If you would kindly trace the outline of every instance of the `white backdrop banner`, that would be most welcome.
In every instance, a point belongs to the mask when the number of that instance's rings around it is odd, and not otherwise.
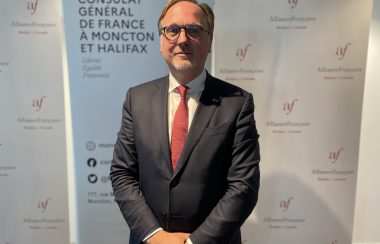
[[[76,232],[72,241],[82,244],[120,244],[128,242],[129,230],[113,197],[109,174],[110,165],[115,141],[120,126],[122,106],[128,87],[162,76],[167,73],[167,69],[159,51],[159,39],[157,21],[160,11],[167,2],[166,0],[156,1],[140,0],[118,1],[106,1],[76,0],[74,1],[63,1],[65,32],[67,45],[73,131],[76,191],[76,212],[77,220],[74,224]]]
[[[362,102],[363,96],[366,56],[371,6],[371,1],[306,1],[299,0],[269,1],[241,0],[238,5],[225,0],[215,2],[216,24],[214,55],[214,72],[216,76],[236,84],[253,92],[256,106],[256,115],[262,152],[262,184],[258,206],[243,228],[244,243],[272,244],[276,243],[303,244],[344,244],[351,243],[352,235]]]
[[[30,243],[49,244],[53,242],[57,244],[69,244],[69,230],[66,155],[66,150],[62,62],[61,47],[60,0],[23,0],[19,1],[3,0],[0,3],[0,115],[0,190],[1,194],[0,215],[0,244]]]

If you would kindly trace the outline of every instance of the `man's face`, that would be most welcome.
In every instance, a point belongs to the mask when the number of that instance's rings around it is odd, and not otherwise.
[[[177,40],[168,40],[162,33],[160,41],[160,51],[168,64],[172,73],[179,72],[187,73],[193,76],[199,74],[204,68],[207,56],[211,49],[212,38],[207,32],[203,31],[197,40],[189,39],[186,35],[183,28]],[[183,26],[191,24],[196,24],[202,26],[205,30],[209,30],[204,19],[203,21],[204,16],[202,10],[196,5],[190,2],[183,1],[176,4],[170,8],[161,22],[161,27],[169,26],[174,24],[179,26]]]

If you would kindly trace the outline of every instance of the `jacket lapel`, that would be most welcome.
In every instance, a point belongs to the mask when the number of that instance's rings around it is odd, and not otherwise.
[[[186,139],[184,147],[178,162],[178,164],[173,176],[172,179],[174,179],[177,174],[186,163],[191,153],[203,134],[215,110],[220,103],[220,99],[221,99],[216,90],[217,90],[215,84],[216,80],[211,76],[207,74],[204,90],[200,98],[199,103]]]
[[[167,116],[168,98],[168,76],[162,78],[159,82],[156,83],[157,87],[156,93],[152,96],[151,100],[151,104],[153,111],[153,119],[156,126],[156,131],[159,140],[165,166],[170,171],[167,171],[171,173],[173,172],[171,164],[170,153],[169,141],[168,134],[168,120]]]

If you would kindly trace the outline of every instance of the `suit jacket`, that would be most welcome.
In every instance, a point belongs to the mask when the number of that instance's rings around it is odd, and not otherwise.
[[[260,157],[259,152],[258,135],[255,124],[253,99],[251,94],[235,86],[215,78],[207,74],[206,82],[181,155],[174,173],[171,165],[167,115],[168,91],[168,76],[134,87],[129,89],[123,106],[122,123],[115,146],[110,175],[114,192],[115,200],[118,204],[123,215],[130,228],[130,244],[139,244],[147,233],[159,225],[166,231],[191,233],[190,238],[194,244],[202,244],[241,243],[240,228],[255,206],[258,198],[259,180],[259,165]]]

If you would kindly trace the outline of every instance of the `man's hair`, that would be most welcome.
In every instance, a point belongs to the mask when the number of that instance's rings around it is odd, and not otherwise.
[[[164,8],[158,20],[158,27],[160,30],[161,26],[161,22],[162,20],[165,16],[170,8],[177,3],[184,1],[185,1],[193,3],[199,7],[200,7],[203,12],[207,25],[205,28],[207,28],[207,32],[208,30],[212,38],[213,35],[214,27],[214,21],[215,17],[213,11],[208,4],[204,3],[198,3],[198,1],[196,0],[170,0],[166,6]]]

